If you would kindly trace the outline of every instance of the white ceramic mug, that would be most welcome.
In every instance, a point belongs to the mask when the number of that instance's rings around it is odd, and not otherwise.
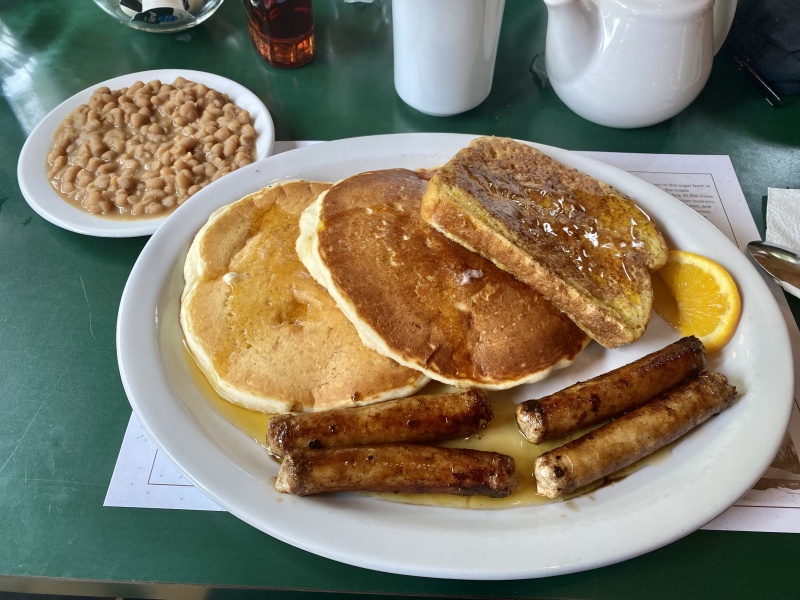
[[[505,0],[393,0],[394,83],[397,93],[404,102],[421,112],[436,116],[450,116],[472,109],[485,100],[491,89]]]

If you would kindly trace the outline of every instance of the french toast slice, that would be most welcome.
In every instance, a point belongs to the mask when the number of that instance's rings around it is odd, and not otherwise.
[[[558,162],[529,145],[507,138],[486,137],[475,140],[435,172],[422,199],[421,214],[426,222],[453,240],[480,254],[533,288],[566,314],[592,338],[605,347],[613,348],[632,342],[642,336],[650,319],[653,295],[650,272],[661,267],[667,260],[668,248],[656,225],[631,199],[604,183]]]

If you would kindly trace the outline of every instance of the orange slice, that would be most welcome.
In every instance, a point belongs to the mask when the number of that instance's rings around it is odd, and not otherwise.
[[[737,327],[741,313],[741,300],[736,284],[724,267],[712,260],[697,254],[674,250],[669,253],[668,263],[653,275],[654,308],[658,314],[685,336],[694,335],[702,341],[709,353],[717,351],[730,341]]]

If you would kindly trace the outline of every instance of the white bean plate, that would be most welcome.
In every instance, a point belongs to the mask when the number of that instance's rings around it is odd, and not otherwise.
[[[271,115],[261,100],[248,89],[230,79],[206,72],[176,69],[146,71],[124,75],[94,85],[74,95],[54,108],[30,133],[20,153],[17,172],[19,185],[25,199],[35,212],[53,224],[73,232],[100,237],[132,237],[151,235],[169,216],[140,219],[120,219],[96,216],[62,198],[48,181],[46,159],[52,143],[53,136],[62,120],[82,104],[88,102],[94,90],[103,86],[115,90],[127,87],[138,81],[147,82],[155,80],[170,83],[180,76],[227,94],[236,105],[249,111],[256,131],[256,159],[268,157],[272,151],[275,134]]]

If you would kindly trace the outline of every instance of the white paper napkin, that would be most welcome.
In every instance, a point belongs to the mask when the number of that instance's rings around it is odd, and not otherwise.
[[[768,188],[765,242],[782,247],[800,253],[800,189]],[[800,298],[800,288],[796,287],[790,283],[775,279],[776,283],[790,294]]]
[[[785,247],[800,252],[800,189],[768,188],[768,194],[766,220],[766,242]]]

